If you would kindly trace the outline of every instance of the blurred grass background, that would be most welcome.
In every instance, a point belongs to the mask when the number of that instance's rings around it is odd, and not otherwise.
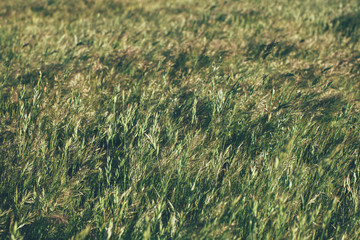
[[[307,239],[357,239],[360,235],[359,189],[360,93],[359,71],[360,67],[360,3],[352,0],[257,1],[123,0],[46,0],[5,0],[0,3],[0,237],[6,239]]]

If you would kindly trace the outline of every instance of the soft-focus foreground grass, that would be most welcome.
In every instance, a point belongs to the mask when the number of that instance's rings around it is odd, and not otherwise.
[[[0,7],[0,237],[6,239],[166,239],[170,238],[227,239],[357,239],[360,235],[360,162],[360,44],[360,5],[356,0],[238,1],[98,0],[60,0],[2,0]]]

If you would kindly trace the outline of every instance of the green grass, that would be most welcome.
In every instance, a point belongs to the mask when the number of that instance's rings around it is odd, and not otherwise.
[[[5,0],[0,2],[0,239],[309,239],[356,239],[360,237],[360,162],[360,5],[356,0],[248,1],[83,0],[79,1],[65,0]]]

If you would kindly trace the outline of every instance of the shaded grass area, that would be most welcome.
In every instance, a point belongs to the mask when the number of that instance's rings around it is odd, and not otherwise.
[[[0,237],[7,239],[134,239],[143,238],[218,239],[309,239],[356,238],[360,235],[359,188],[359,113],[360,107],[358,22],[359,4],[353,1],[294,1],[195,1],[69,1],[15,1],[0,1],[0,77]]]

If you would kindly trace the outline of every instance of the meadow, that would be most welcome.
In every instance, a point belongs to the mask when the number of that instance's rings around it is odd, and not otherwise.
[[[360,3],[356,0],[230,0],[226,1],[214,0],[1,0],[0,5],[0,239],[315,239],[360,239],[360,234],[360,163]]]

